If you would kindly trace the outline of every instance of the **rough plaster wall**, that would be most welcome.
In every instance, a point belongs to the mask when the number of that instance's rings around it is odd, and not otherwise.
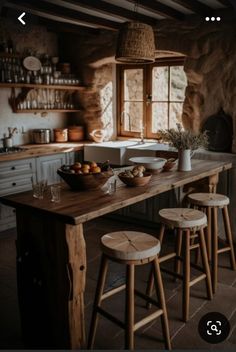
[[[18,127],[19,133],[14,136],[14,144],[29,143],[31,138],[29,130],[36,128],[49,128],[64,127],[67,123],[67,119],[64,113],[50,113],[45,117],[41,117],[40,114],[35,115],[31,113],[23,114],[14,114],[11,109],[8,103],[8,100],[11,94],[11,89],[0,89],[0,146],[3,134],[7,132],[7,127]],[[35,54],[35,53],[40,55],[46,53],[52,56],[56,56],[58,52],[57,36],[54,34],[49,32],[43,27],[34,25],[26,27],[22,26],[19,28],[14,22],[6,21],[5,22],[1,21],[0,28],[0,32],[3,32],[7,38],[11,37],[15,46],[17,51],[21,52],[25,52],[28,50]],[[23,126],[25,133],[21,134]]]

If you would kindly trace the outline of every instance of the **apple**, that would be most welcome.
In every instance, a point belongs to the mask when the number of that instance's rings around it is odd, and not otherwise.
[[[90,163],[90,167],[93,168],[97,167],[97,163],[93,161]]]
[[[100,173],[101,172],[101,168],[97,166],[92,168],[91,167],[91,172],[94,173]]]

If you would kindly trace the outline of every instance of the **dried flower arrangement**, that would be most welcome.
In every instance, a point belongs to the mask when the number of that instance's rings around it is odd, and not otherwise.
[[[191,131],[182,129],[180,124],[177,124],[177,129],[161,130],[159,132],[162,138],[162,140],[169,143],[177,149],[181,149],[185,150],[189,149],[194,150],[198,149],[200,147],[206,148],[208,145],[208,139],[207,130],[202,133],[194,133]]]

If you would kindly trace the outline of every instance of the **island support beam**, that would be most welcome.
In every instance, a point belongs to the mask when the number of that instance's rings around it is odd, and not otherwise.
[[[17,208],[16,212],[17,222],[17,238],[16,242],[17,252],[17,276],[18,296],[24,347],[31,349],[84,349],[86,343],[85,333],[84,296],[86,277],[86,248],[83,233],[83,224],[75,225],[66,224],[52,217],[36,215],[32,212]]]

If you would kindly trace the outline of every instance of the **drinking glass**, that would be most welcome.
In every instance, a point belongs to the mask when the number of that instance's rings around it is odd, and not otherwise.
[[[33,197],[39,199],[43,199],[44,195],[44,191],[46,190],[47,186],[47,180],[43,180],[38,182],[33,182],[32,185],[33,193]]]
[[[57,203],[60,202],[61,194],[61,186],[57,185],[52,185],[51,188],[51,202]]]

